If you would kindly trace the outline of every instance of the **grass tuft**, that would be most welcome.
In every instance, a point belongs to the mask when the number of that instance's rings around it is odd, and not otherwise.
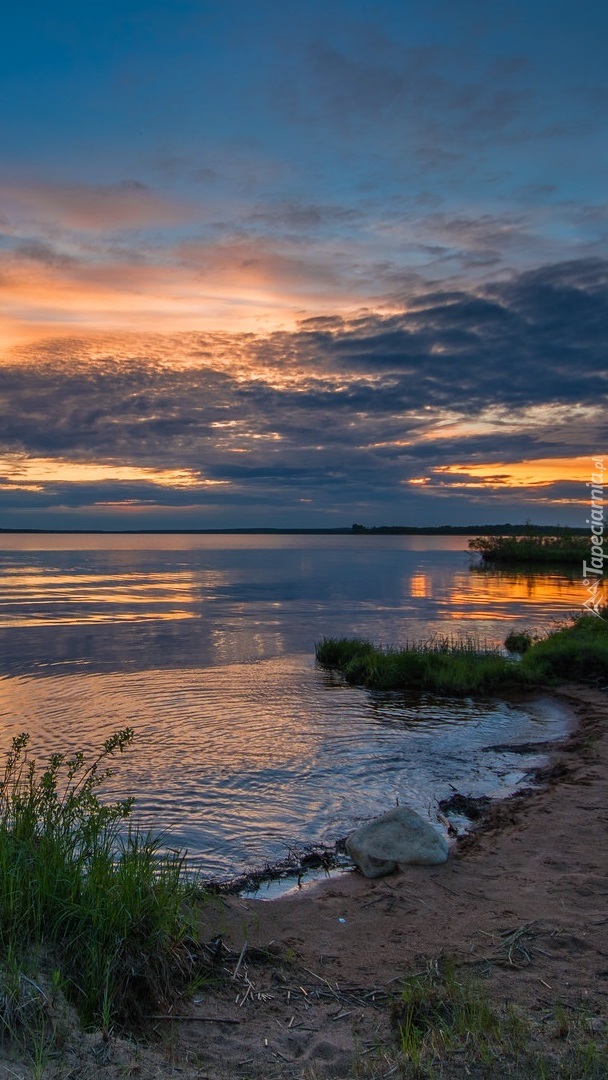
[[[376,651],[373,643],[365,639],[355,638],[324,638],[316,647],[316,657],[322,665],[328,667],[345,668],[356,657],[372,653]]]
[[[534,1077],[550,1080],[602,1080],[608,1075],[608,1048],[605,1033],[596,1038],[592,1019],[557,1005],[539,1020],[538,1014],[525,1014],[509,1005],[497,1006],[484,983],[471,977],[451,961],[442,958],[430,962],[426,970],[406,979],[401,995],[393,1002],[392,1021],[397,1030],[400,1058],[398,1066],[400,1076],[409,1080],[436,1080],[464,1075],[476,1077],[507,1076],[522,1080]]]
[[[513,653],[522,654],[528,651],[534,639],[530,633],[513,631],[507,635],[504,644],[508,652]]]
[[[29,738],[25,732],[13,739],[0,784],[0,968],[2,972],[1,1018],[5,1028],[12,1031],[22,1011],[23,987],[41,962],[52,963],[54,983],[77,1009],[82,1021],[110,1030],[113,1025],[129,1026],[170,999],[187,976],[192,960],[187,944],[186,902],[195,889],[183,874],[184,855],[162,851],[161,838],[124,824],[131,814],[133,799],[103,802],[98,790],[114,772],[107,762],[132,744],[133,730],[127,727],[111,736],[90,761],[80,752],[70,756],[55,753],[42,768],[28,756]]]
[[[464,975],[450,961],[437,961],[430,964],[426,972],[411,977],[406,983],[400,998],[393,1006],[393,1020],[399,1030],[400,1046],[407,1074],[430,1078],[438,1075],[436,1069],[462,1062],[461,1054],[466,1053],[467,1067],[488,1067],[499,1059],[504,1066],[516,1063],[523,1040],[525,1024],[511,1009],[501,1015],[490,1002],[483,989]]]

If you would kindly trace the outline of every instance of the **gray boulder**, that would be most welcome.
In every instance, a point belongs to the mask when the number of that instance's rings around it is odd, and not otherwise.
[[[447,860],[449,849],[447,839],[415,811],[407,806],[398,806],[387,813],[368,822],[349,835],[346,841],[346,850],[357,866],[366,877],[373,878],[392,873],[398,866],[401,870],[407,864],[429,865],[442,863]]]

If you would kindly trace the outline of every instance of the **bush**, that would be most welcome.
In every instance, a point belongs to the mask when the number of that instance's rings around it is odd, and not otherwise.
[[[521,654],[526,653],[532,644],[532,637],[529,633],[523,632],[510,632],[505,641],[505,647],[509,652]]]

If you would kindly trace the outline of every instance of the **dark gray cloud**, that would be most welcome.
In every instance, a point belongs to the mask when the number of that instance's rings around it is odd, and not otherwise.
[[[46,480],[41,491],[27,491],[0,465],[0,504],[6,507],[78,506],[124,500],[170,507],[261,508],[293,505],[304,499],[324,514],[365,512],[375,520],[392,506],[408,506],[408,481],[455,462],[470,465],[589,455],[602,447],[608,368],[608,264],[596,259],[543,267],[479,291],[435,291],[415,297],[410,309],[395,313],[364,312],[354,318],[308,318],[296,332],[265,336],[193,334],[133,340],[116,337],[103,342],[55,341],[14,352],[15,361],[0,368],[0,459],[20,454],[33,458],[160,470],[186,469],[221,486],[162,487],[142,479],[66,483],[59,468],[57,483]],[[437,497],[458,491],[458,480],[444,475]],[[491,498],[500,510],[513,492],[495,491]],[[476,505],[480,493],[471,491],[460,508]]]
[[[405,133],[412,130],[429,140],[437,136],[454,145],[464,132],[478,136],[501,133],[523,114],[526,100],[523,78],[526,62],[520,57],[505,58],[503,62],[480,62],[479,54],[445,45],[404,45],[390,39],[376,27],[366,26],[338,45],[320,37],[308,44],[303,82],[286,81],[281,98],[296,119],[334,124],[342,136],[359,132],[368,121]]]
[[[254,224],[259,223],[296,230],[315,228],[325,225],[335,225],[350,224],[361,221],[363,215],[360,209],[339,206],[291,201],[266,207],[260,206],[252,212],[247,220]]]

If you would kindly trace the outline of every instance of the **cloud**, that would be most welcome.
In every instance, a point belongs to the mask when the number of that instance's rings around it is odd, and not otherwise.
[[[161,467],[149,468],[119,463],[87,461],[83,462],[64,460],[60,458],[40,458],[17,454],[0,455],[0,489],[41,490],[69,485],[89,485],[93,483],[127,483],[136,482],[175,489],[188,488],[201,488],[221,485],[228,482],[205,479],[194,469],[166,469]]]
[[[237,327],[254,330],[272,326],[293,327],[298,317],[338,313],[349,315],[359,306],[409,308],[415,293],[425,294],[433,283],[446,289],[503,281],[518,268],[555,260],[565,252],[586,256],[596,255],[608,226],[605,206],[572,206],[560,201],[540,208],[533,199],[519,208],[479,210],[463,203],[458,211],[425,200],[423,210],[415,192],[407,187],[390,195],[349,190],[341,197],[312,198],[293,195],[278,199],[274,190],[252,202],[220,187],[213,196],[200,192],[170,199],[138,181],[104,185],[42,183],[0,184],[2,325],[5,336],[45,334],[54,326],[58,332],[75,325],[97,329],[148,329],[153,316],[155,328],[166,330]]]
[[[41,240],[18,241],[14,244],[13,251],[16,262],[29,261],[42,264],[43,266],[64,268],[72,265],[76,262],[75,258],[60,250],[51,244]]]
[[[540,458],[507,463],[503,461],[491,464],[455,464],[439,467],[434,471],[439,483],[449,481],[460,487],[535,488],[544,487],[567,481],[576,481],[582,486],[578,495],[582,494],[582,487],[588,480],[592,469],[589,455],[582,457],[567,459],[562,458],[548,459]]]
[[[476,49],[472,43],[437,42],[411,43],[383,32],[378,23],[352,23],[336,40],[330,33],[309,38],[303,43],[300,62],[284,74],[274,104],[283,108],[290,121],[319,129],[328,128],[344,143],[363,136],[369,142],[391,133],[391,144],[397,158],[417,152],[429,166],[439,152],[444,153],[443,164],[459,167],[474,147],[491,139],[526,137],[537,121],[530,63],[523,55],[498,56]]]
[[[3,220],[13,225],[23,222],[42,223],[66,229],[88,231],[138,229],[148,226],[172,225],[182,222],[190,215],[183,205],[155,193],[147,185],[134,180],[105,185],[44,182],[0,183],[0,204]]]
[[[192,227],[188,239],[174,231],[158,237],[148,232],[134,238],[127,230],[113,233],[106,215],[106,232],[71,231],[64,220],[32,227],[16,219],[0,240],[3,251],[2,313],[5,332],[34,336],[38,328],[47,333],[53,323],[58,330],[77,324],[93,328],[148,329],[150,322],[168,331],[195,326],[257,328],[269,322],[292,326],[305,307],[317,311],[353,308],[366,295],[375,267],[366,267],[366,253],[353,242],[348,259],[338,249],[338,241],[331,236],[332,224],[351,212],[287,205],[277,217],[260,210],[257,222],[250,220],[247,229]],[[329,235],[310,236],[303,224],[317,214],[328,224]]]
[[[301,295],[314,288],[314,295],[320,295],[325,287],[329,286],[336,292],[343,290],[344,285],[331,259],[327,260],[310,245],[303,250],[266,239],[263,243],[256,236],[244,236],[217,243],[190,240],[178,246],[177,253],[186,266],[193,268],[217,289],[228,288],[238,295],[242,289],[266,290],[270,287],[276,295],[277,303],[281,293],[288,294],[294,291]]]
[[[297,231],[315,229],[325,226],[350,225],[361,221],[363,214],[360,208],[302,202],[290,201],[291,202],[275,203],[266,207],[260,206],[251,212],[248,219],[252,224],[261,223],[265,225],[277,226]]]
[[[163,489],[158,505],[200,505],[202,495],[231,513],[241,506],[275,507],[310,498],[315,513],[353,513],[362,507],[377,520],[414,497],[428,505],[430,497],[486,497],[503,512],[507,498],[553,505],[581,478],[582,461],[605,440],[606,356],[608,348],[608,265],[595,259],[540,268],[478,291],[435,291],[415,297],[410,309],[388,314],[366,310],[353,317],[308,319],[294,332],[128,336],[50,342],[13,350],[0,368],[0,444],[4,461],[31,461],[22,484],[48,484],[40,475],[41,461],[51,488],[77,505],[80,491],[93,504],[95,490],[103,502],[151,499],[145,485]]]

